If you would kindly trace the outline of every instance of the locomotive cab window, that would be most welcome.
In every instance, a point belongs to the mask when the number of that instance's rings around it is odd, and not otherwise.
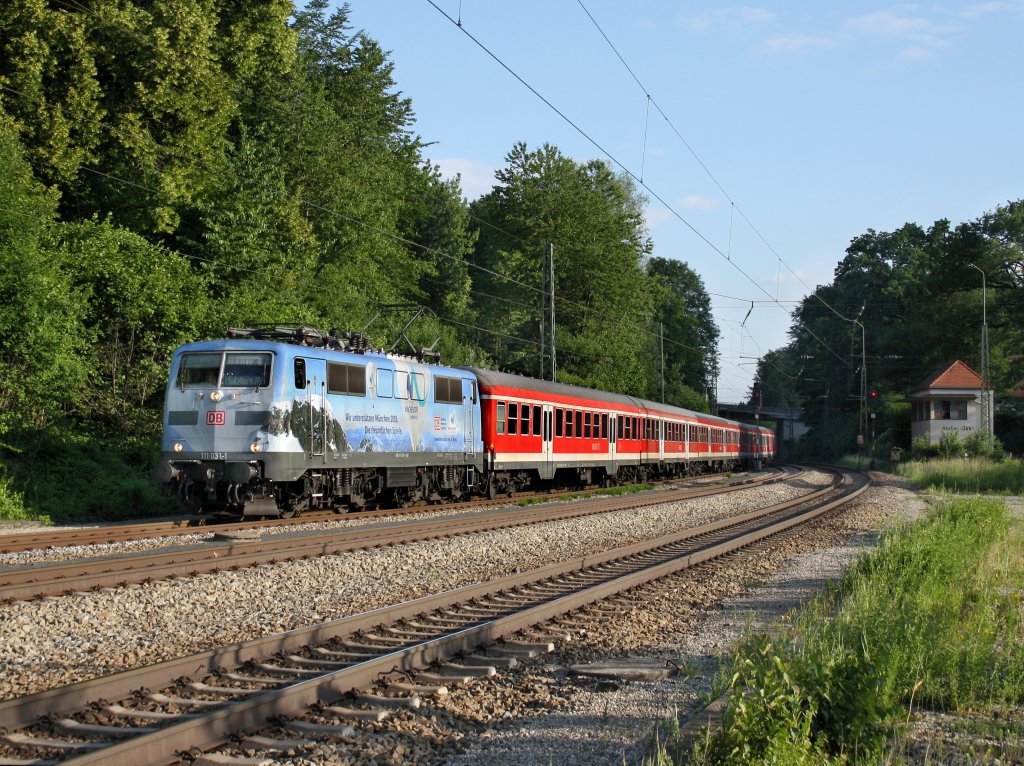
[[[221,380],[222,387],[247,387],[264,388],[270,385],[272,358],[271,353],[240,353],[228,352],[225,356],[224,367]]]
[[[221,353],[190,353],[182,355],[179,366],[176,384],[179,388],[193,388],[213,386],[217,386],[219,379],[221,363]]]
[[[299,357],[294,360],[293,369],[294,383],[295,389],[304,389],[307,383],[306,372],[306,366],[305,359]]]
[[[342,394],[356,396],[366,396],[366,368],[360,365],[356,365],[336,363],[328,363],[328,394]]]

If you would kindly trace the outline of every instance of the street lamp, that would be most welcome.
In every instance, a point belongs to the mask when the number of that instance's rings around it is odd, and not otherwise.
[[[987,293],[986,276],[984,270],[975,264],[967,264],[980,272],[982,276],[983,292],[983,322],[981,340],[981,368],[982,386],[981,417],[986,435],[990,438],[993,434],[991,418],[991,411],[989,393],[989,349],[987,323]],[[989,438],[987,445],[991,443]]]

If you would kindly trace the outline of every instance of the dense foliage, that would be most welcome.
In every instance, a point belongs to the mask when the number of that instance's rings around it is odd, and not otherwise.
[[[242,5],[224,0],[97,0],[87,6],[46,0],[11,0],[0,25],[0,517],[25,513],[126,515],[160,508],[141,478],[158,439],[162,389],[170,354],[183,341],[222,335],[227,326],[274,322],[369,330],[375,345],[390,345],[409,313],[377,314],[380,304],[430,306],[436,318],[412,326],[412,342],[441,349],[445,362],[491,365],[530,375],[550,374],[550,348],[541,353],[546,244],[554,245],[559,380],[655,398],[661,395],[660,333],[664,334],[665,399],[700,409],[715,365],[717,335],[700,278],[682,262],[653,258],[642,216],[643,197],[603,162],[575,162],[552,147],[512,147],[490,193],[468,205],[456,180],[447,180],[424,158],[411,102],[399,92],[388,56],[370,36],[349,26],[347,5],[331,12],[325,0],[297,9],[285,0],[260,0]]]
[[[983,311],[987,317],[990,352],[990,378],[997,393],[1010,393],[1024,380],[1024,358],[1020,351],[1024,337],[1024,199],[1003,205],[973,221],[955,226],[943,219],[926,229],[910,223],[893,232],[868,231],[851,242],[831,284],[818,287],[794,312],[790,344],[761,358],[758,369],[760,392],[764,405],[802,405],[814,429],[808,444],[818,455],[839,442],[845,451],[853,448],[861,403],[861,364],[866,361],[866,389],[879,392],[875,410],[878,432],[888,431],[887,440],[910,447],[910,412],[904,396],[931,373],[959,358],[980,373]],[[1024,420],[1009,403],[999,409],[996,419],[997,436],[1004,428],[1009,440],[1015,439],[1011,426],[1024,433]],[[1024,444],[1013,441],[1007,446],[1018,451]]]

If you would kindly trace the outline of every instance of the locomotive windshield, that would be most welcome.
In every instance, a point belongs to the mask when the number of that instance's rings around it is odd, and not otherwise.
[[[176,385],[180,388],[192,388],[216,386],[219,378],[222,357],[221,353],[190,353],[182,356],[178,371]]]
[[[189,353],[182,356],[178,371],[176,385],[181,388],[224,387],[253,387],[260,388],[269,386],[271,374],[272,357],[271,353],[251,353],[229,352],[225,354],[217,353]]]
[[[272,355],[268,353],[237,353],[227,352],[225,361],[222,381],[221,385],[225,387],[254,387],[261,388],[269,386],[271,373]]]

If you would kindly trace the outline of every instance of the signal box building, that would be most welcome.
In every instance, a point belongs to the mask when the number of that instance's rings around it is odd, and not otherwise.
[[[953,432],[962,440],[974,434],[989,432],[982,420],[982,396],[989,397],[989,413],[993,411],[993,394],[991,390],[985,391],[981,376],[959,360],[936,371],[914,388],[909,395],[912,408],[912,438],[924,437],[934,444],[940,443],[944,433]]]

